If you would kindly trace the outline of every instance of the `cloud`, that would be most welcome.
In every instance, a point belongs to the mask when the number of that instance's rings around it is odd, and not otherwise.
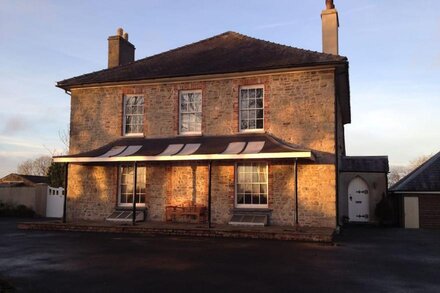
[[[19,115],[15,115],[15,116],[8,118],[4,124],[3,129],[0,134],[7,135],[11,135],[16,134],[16,133],[25,131],[30,130],[32,126],[31,125],[23,116]]]
[[[0,139],[1,143],[0,146],[0,150],[4,149],[15,150],[19,147],[23,148],[38,149],[42,151],[46,149],[40,144],[33,143],[28,140],[23,140],[3,135],[0,135]]]

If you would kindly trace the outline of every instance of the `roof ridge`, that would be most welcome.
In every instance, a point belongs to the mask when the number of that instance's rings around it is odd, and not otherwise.
[[[440,151],[434,155],[426,161],[420,165],[401,179],[392,186],[390,188],[391,191],[397,191],[399,190],[395,190],[401,186],[401,185],[405,185],[410,179],[413,179],[410,177],[416,177],[438,159],[440,158]]]

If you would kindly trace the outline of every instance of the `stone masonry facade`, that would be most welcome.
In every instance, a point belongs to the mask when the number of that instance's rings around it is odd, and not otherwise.
[[[336,128],[334,70],[328,69],[281,73],[248,77],[240,77],[197,81],[72,89],[71,102],[70,154],[92,150],[122,137],[123,97],[127,94],[140,94],[144,96],[144,137],[170,137],[178,135],[179,115],[178,111],[179,90],[202,90],[202,135],[222,135],[239,134],[239,90],[242,85],[264,85],[264,130],[269,133],[289,143],[313,150],[316,156],[315,162],[298,161],[298,214],[299,224],[305,226],[336,227],[336,201],[335,132]],[[207,162],[181,162],[177,163],[147,163],[147,192],[146,203],[149,221],[165,221],[165,205],[182,203],[187,201],[202,204],[207,202],[208,186],[208,171]],[[118,190],[118,165],[94,166],[70,164],[69,174],[67,211],[68,219],[84,219],[103,220],[117,206]],[[270,223],[276,225],[293,225],[295,217],[294,180],[294,161],[269,161],[269,208],[271,212]],[[235,162],[214,161],[212,168],[212,219],[214,223],[228,223],[235,203]]]

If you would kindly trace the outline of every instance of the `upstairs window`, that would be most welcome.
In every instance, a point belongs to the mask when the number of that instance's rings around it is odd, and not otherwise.
[[[239,115],[240,127],[240,131],[247,131],[264,130],[264,97],[263,86],[247,86],[240,88],[240,111]]]
[[[144,103],[144,97],[137,95],[130,95],[124,97],[124,135],[143,135],[143,125]]]
[[[202,114],[202,94],[201,90],[192,91],[181,91],[179,95],[180,105],[180,134],[201,134]]]

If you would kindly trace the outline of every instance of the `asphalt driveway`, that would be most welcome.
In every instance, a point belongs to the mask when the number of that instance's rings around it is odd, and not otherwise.
[[[365,227],[347,228],[336,240],[336,245],[275,241],[201,238],[146,237],[133,235],[24,231],[16,229],[16,219],[0,219],[0,288],[10,287],[7,292],[97,292],[296,292],[440,292],[440,231],[389,229]]]

